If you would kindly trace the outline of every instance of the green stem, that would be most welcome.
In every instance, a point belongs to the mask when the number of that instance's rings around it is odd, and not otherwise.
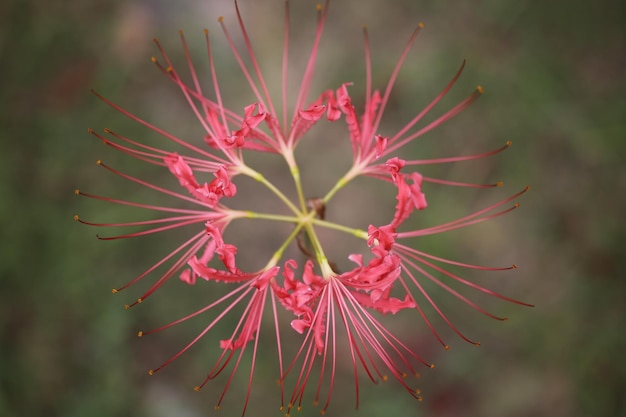
[[[237,216],[241,218],[257,219],[261,219],[279,221],[298,224],[300,223],[300,218],[293,216],[277,215],[264,213],[260,213],[251,211],[245,211],[243,216]]]
[[[266,186],[269,189],[282,201],[286,204],[289,209],[297,216],[301,216],[301,211],[277,188],[270,182],[260,173],[249,167],[244,165],[238,167],[239,172],[252,178]]]
[[[290,170],[296,189],[300,207],[301,212],[305,213],[307,210],[306,203],[302,186],[299,168],[294,158],[293,149],[289,148],[284,148],[282,154]]]
[[[285,250],[288,246],[296,237],[304,225],[304,223],[298,223],[280,247],[274,254],[264,269],[268,269],[276,265],[280,260]]]
[[[353,165],[347,173],[342,176],[328,193],[324,196],[322,200],[323,200],[324,204],[328,204],[329,200],[342,188],[346,186],[346,185],[360,174],[363,167],[362,163],[357,165]]]
[[[317,262],[320,267],[323,279],[328,279],[335,274],[332,269],[324,252],[321,243],[316,234],[312,223],[308,222],[304,224],[305,229],[313,247]]]
[[[352,228],[335,223],[323,220],[316,218],[312,219],[313,224],[335,230],[344,232],[352,235],[358,238],[367,239],[368,235],[367,231],[360,229],[356,228]]]

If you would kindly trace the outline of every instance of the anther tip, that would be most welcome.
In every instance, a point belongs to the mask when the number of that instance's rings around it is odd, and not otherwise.
[[[209,31],[206,27],[203,31],[205,34],[206,35],[208,36],[209,32]]]
[[[93,129],[91,127],[87,129],[88,133],[91,134],[93,133]]]
[[[178,29],[178,31],[179,35],[183,36],[184,34],[182,29]]]
[[[316,5],[316,9],[318,12],[322,11],[322,7],[321,3],[319,3]]]
[[[159,42],[157,37],[154,37],[153,40],[153,42],[158,43]]]
[[[510,147],[512,145],[512,141],[511,140],[507,140],[505,145],[508,147]]]
[[[154,375],[155,371],[154,373],[154,370],[150,369],[148,372],[148,373],[150,376]]]
[[[79,221],[79,217],[76,213],[73,217],[75,221]]]
[[[431,364],[429,365],[430,369],[434,369],[435,368],[435,364]]]
[[[446,350],[446,351],[450,349],[449,345],[444,345],[444,350]]]
[[[98,165],[102,165],[102,161],[101,160],[97,160],[96,163]]]
[[[137,335],[138,337],[142,337],[143,335],[143,331],[139,331]]]
[[[480,85],[479,84],[476,88],[476,90],[479,94],[483,94],[484,92],[484,88]]]
[[[425,27],[425,24],[423,22],[419,22],[418,25],[419,28],[421,29]]]
[[[127,309],[131,308],[130,307],[130,305],[129,304],[125,304],[124,308]]]
[[[153,57],[152,55],[151,60],[153,63],[157,63],[158,60],[157,59],[154,55]]]
[[[201,388],[198,386],[194,386],[194,391],[199,392]]]
[[[481,345],[481,343],[479,342],[475,342],[474,345],[478,347],[482,346]]]
[[[218,22],[222,23],[224,19],[224,18],[223,16],[219,16],[218,18]]]
[[[515,264],[512,264],[512,269],[516,269],[519,267]]]
[[[80,195],[80,190],[76,188],[74,191],[75,196],[76,195]]]
[[[117,294],[118,293],[118,289],[114,288],[112,290],[112,294]]]

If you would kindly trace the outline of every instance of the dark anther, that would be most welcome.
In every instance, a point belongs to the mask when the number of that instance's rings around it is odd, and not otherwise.
[[[314,197],[316,198],[311,198],[307,199],[307,207],[312,210],[314,210],[316,214],[319,219],[324,220],[325,216],[325,204],[321,198]]]

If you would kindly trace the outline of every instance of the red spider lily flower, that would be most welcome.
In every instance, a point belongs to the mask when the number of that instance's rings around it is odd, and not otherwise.
[[[356,405],[359,405],[359,376],[365,374],[373,383],[391,376],[415,398],[421,400],[420,391],[407,382],[406,376],[419,374],[418,366],[430,368],[434,366],[415,352],[410,339],[394,333],[383,324],[381,316],[415,310],[442,346],[449,348],[425,312],[430,308],[463,339],[477,345],[456,327],[423,284],[428,280],[464,304],[495,319],[504,320],[479,306],[460,287],[522,305],[530,305],[492,291],[446,269],[447,265],[482,271],[514,269],[515,265],[501,268],[478,266],[431,255],[406,244],[402,241],[461,228],[504,215],[519,206],[512,202],[527,189],[461,218],[436,226],[407,231],[406,220],[429,207],[424,188],[426,183],[460,187],[493,188],[503,183],[474,184],[427,177],[410,168],[420,165],[476,160],[496,154],[511,146],[509,142],[496,151],[426,160],[404,160],[399,154],[404,146],[449,120],[473,103],[484,92],[479,86],[468,97],[425,126],[417,126],[453,86],[463,70],[464,63],[446,87],[412,119],[391,136],[380,134],[380,125],[399,72],[423,24],[419,24],[408,41],[382,93],[372,88],[372,73],[368,32],[364,29],[366,72],[364,103],[354,104],[350,95],[351,81],[324,91],[309,102],[312,79],[330,1],[318,6],[318,20],[312,47],[294,102],[290,104],[287,78],[289,59],[289,4],[286,0],[280,112],[270,93],[236,2],[236,13],[251,68],[246,64],[221,17],[218,21],[252,94],[252,101],[239,112],[224,105],[207,30],[205,36],[214,95],[209,97],[203,93],[184,35],[180,33],[190,81],[180,73],[156,39],[161,58],[151,59],[167,78],[178,87],[205,132],[195,141],[185,141],[138,117],[95,92],[96,96],[118,111],[175,144],[177,152],[149,146],[107,129],[104,135],[88,130],[105,144],[143,162],[160,167],[176,179],[182,190],[175,191],[117,170],[99,161],[99,165],[112,173],[162,195],[172,203],[157,205],[100,196],[76,190],[77,195],[159,213],[157,219],[112,223],[93,223],[74,216],[77,221],[91,226],[141,229],[133,232],[99,238],[107,241],[150,235],[182,228],[196,228],[192,236],[127,284],[112,290],[116,294],[153,275],[157,276],[147,290],[126,308],[141,303],[174,276],[190,286],[205,282],[228,284],[231,289],[199,310],[153,330],[138,332],[145,337],[201,315],[211,315],[207,325],[189,342],[157,368],[149,371],[151,375],[169,364],[229,317],[234,326],[231,334],[218,336],[220,355],[197,390],[229,369],[230,374],[215,407],[219,408],[248,349],[252,350],[247,392],[243,408],[245,414],[251,392],[264,315],[270,312],[274,329],[270,338],[276,341],[281,410],[300,409],[311,378],[317,378],[314,402],[323,401],[322,414],[327,411],[335,382],[340,354],[350,358],[355,384]],[[336,122],[344,119],[352,152],[352,165],[322,198],[306,198],[294,150],[316,124],[323,121]],[[396,204],[387,224],[370,224],[366,230],[335,223],[325,218],[325,208],[342,188],[361,175],[388,183],[396,189]],[[262,269],[250,272],[242,271],[236,263],[237,247],[227,241],[228,225],[240,219],[259,219],[290,224],[293,228]],[[237,175],[248,176],[273,193],[289,210],[290,215],[237,210],[228,207],[228,199],[237,194]],[[351,235],[367,244],[370,253],[349,255],[353,268],[343,273],[329,260],[317,235],[320,227]],[[244,157],[251,152],[275,153],[289,168],[297,194],[295,202],[259,172],[248,165]],[[293,358],[286,358],[281,341],[282,316],[280,307],[293,315],[287,332],[299,347]],[[295,259],[284,259],[285,248],[295,243],[307,259],[300,272]],[[284,389],[294,378],[293,390],[286,405]],[[347,345],[347,352],[337,352]]]

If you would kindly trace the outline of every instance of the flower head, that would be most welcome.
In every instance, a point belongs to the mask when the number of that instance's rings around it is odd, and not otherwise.
[[[232,332],[216,336],[219,358],[197,390],[228,369],[230,375],[217,403],[219,407],[248,348],[252,351],[244,413],[252,384],[260,339],[276,341],[278,376],[282,407],[288,414],[293,407],[301,407],[310,380],[316,378],[314,402],[324,401],[322,412],[329,406],[338,367],[338,350],[346,345],[354,377],[357,407],[359,402],[359,376],[364,374],[372,381],[395,379],[414,397],[421,400],[421,393],[405,378],[433,365],[414,351],[412,340],[417,336],[396,335],[382,323],[383,316],[405,311],[417,313],[443,347],[447,347],[425,310],[430,310],[443,319],[461,338],[478,345],[457,329],[423,283],[430,282],[457,298],[460,302],[493,318],[503,320],[477,305],[470,297],[449,283],[515,303],[527,305],[483,287],[446,269],[447,265],[483,271],[513,269],[476,266],[429,254],[404,243],[407,239],[453,230],[498,217],[518,207],[511,202],[526,190],[458,219],[433,227],[412,230],[406,220],[431,207],[426,197],[427,185],[486,188],[498,187],[503,184],[471,184],[427,177],[415,170],[415,166],[481,159],[505,150],[511,143],[491,152],[426,160],[402,158],[401,148],[462,112],[484,92],[479,86],[467,98],[424,126],[419,123],[450,90],[462,72],[464,62],[447,86],[410,121],[388,136],[380,128],[398,73],[423,25],[419,24],[403,49],[386,86],[380,91],[373,88],[368,32],[364,29],[366,79],[363,103],[354,103],[350,93],[359,86],[348,81],[309,98],[320,42],[330,5],[318,6],[318,20],[309,58],[292,104],[287,79],[289,63],[289,8],[286,4],[280,112],[263,75],[237,3],[235,7],[250,66],[246,65],[222,17],[218,21],[251,92],[250,101],[242,110],[228,108],[222,95],[207,30],[205,36],[214,95],[208,96],[203,91],[182,31],[180,36],[187,63],[188,76],[178,69],[155,38],[161,57],[151,60],[178,88],[204,130],[204,136],[186,141],[136,116],[94,91],[95,95],[116,110],[172,142],[177,151],[153,147],[105,128],[104,134],[88,131],[106,144],[138,160],[155,165],[170,173],[181,186],[176,191],[122,172],[98,161],[99,165],[114,174],[160,194],[167,203],[155,205],[100,196],[76,190],[78,195],[159,213],[156,219],[116,223],[93,223],[74,217],[83,224],[100,227],[129,227],[141,230],[99,239],[108,240],[156,234],[184,227],[196,228],[194,234],[130,282],[113,290],[116,294],[140,281],[152,279],[151,284],[128,308],[142,302],[173,277],[204,292],[200,284],[222,283],[232,287],[225,295],[217,296],[205,307],[161,327],[138,333],[144,337],[200,315],[208,317],[206,327],[150,375],[172,362],[229,316],[237,314]],[[314,128],[320,123],[345,123],[345,139],[353,149],[350,167],[322,197],[309,198],[303,186],[295,150],[301,140],[315,140]],[[369,177],[395,187],[395,208],[385,224],[369,224],[365,229],[341,224],[326,218],[326,209],[338,192],[357,177]],[[260,219],[292,226],[263,268],[246,272],[236,265],[237,247],[228,241],[228,225],[241,219]],[[237,175],[250,177],[281,200],[288,214],[231,209],[229,199],[237,194]],[[365,252],[348,255],[353,267],[342,272],[329,258],[317,234],[324,228],[362,240]],[[294,201],[246,160],[254,152],[272,153],[289,168],[297,197]],[[293,358],[286,358],[281,341],[296,339],[299,347]],[[287,246],[298,246],[306,261],[284,257]],[[269,314],[275,330],[266,334],[263,330],[262,317]],[[282,323],[281,308],[293,316],[287,323]]]

